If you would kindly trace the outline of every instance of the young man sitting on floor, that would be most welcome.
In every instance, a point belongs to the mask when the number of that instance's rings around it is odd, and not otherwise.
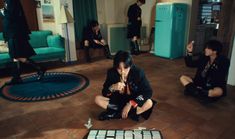
[[[117,119],[130,117],[130,118],[138,122],[140,114],[146,121],[149,117],[156,102],[151,99],[152,95],[152,90],[143,70],[134,65],[130,53],[123,51],[119,51],[114,58],[113,67],[108,70],[105,82],[103,86],[102,95],[96,96],[95,101],[96,104],[106,110],[99,115],[99,120]]]
[[[185,88],[185,92],[184,90],[185,95],[190,95],[200,99],[199,100],[206,103],[215,101],[224,96],[226,96],[226,78],[227,76],[230,63],[228,59],[220,54],[222,50],[222,45],[219,41],[213,40],[211,40],[206,43],[205,47],[205,51],[203,55],[196,59],[193,59],[193,54],[192,56],[193,48],[193,42],[192,42],[187,46],[187,50],[188,54],[185,58],[185,62],[187,66],[192,67],[197,67],[197,71],[195,76],[193,80],[189,77],[184,75],[180,77],[180,80],[182,84]]]
[[[91,21],[89,25],[86,29],[85,31],[83,45],[85,49],[86,58],[87,62],[90,62],[91,60],[89,52],[90,47],[91,48],[99,48],[103,49],[106,56],[106,58],[110,59],[112,58],[111,55],[109,47],[105,40],[103,38],[101,34],[99,25],[98,21],[94,20],[95,21]]]

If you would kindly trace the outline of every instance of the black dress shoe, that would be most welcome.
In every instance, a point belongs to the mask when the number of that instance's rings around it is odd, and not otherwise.
[[[108,120],[113,119],[121,119],[121,116],[119,112],[115,111],[105,111],[101,113],[98,118],[100,121]]]
[[[12,85],[24,83],[23,82],[21,78],[12,78],[10,81],[5,83],[5,85]]]
[[[40,70],[37,74],[38,74],[37,80],[40,80],[44,77],[46,70],[42,69],[44,70]]]

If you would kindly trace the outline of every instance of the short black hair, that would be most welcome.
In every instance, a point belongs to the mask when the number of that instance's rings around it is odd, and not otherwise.
[[[210,40],[205,44],[205,48],[207,48],[217,52],[217,56],[218,55],[222,52],[223,45],[220,41],[216,40]]]
[[[91,28],[98,26],[99,24],[97,20],[94,20],[90,21],[90,27],[93,27]]]
[[[118,68],[120,63],[123,62],[125,64],[125,68],[131,67],[133,64],[133,62],[132,57],[130,53],[125,51],[118,51],[115,56],[114,59],[113,63],[113,67],[117,69]]]
[[[143,4],[145,4],[145,0],[136,0],[142,3]]]

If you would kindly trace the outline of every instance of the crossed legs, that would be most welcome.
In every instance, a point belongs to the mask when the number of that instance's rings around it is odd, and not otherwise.
[[[223,91],[222,88],[218,87],[215,87],[215,88],[208,90],[208,97],[219,97],[223,95]],[[191,78],[187,76],[183,75],[180,77],[180,80],[181,84],[185,87],[191,83],[193,83],[193,82],[192,78]]]

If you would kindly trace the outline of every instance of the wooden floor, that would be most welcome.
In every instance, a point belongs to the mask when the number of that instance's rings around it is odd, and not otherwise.
[[[185,67],[183,59],[169,60],[156,57],[149,54],[143,54],[139,56],[134,56],[134,62],[140,67],[144,69],[154,91],[153,97],[159,102],[149,120],[145,121],[135,122],[128,119],[124,120],[98,121],[97,116],[103,110],[94,104],[94,97],[101,93],[102,85],[108,68],[112,66],[112,61],[104,59],[87,64],[79,64],[67,67],[52,69],[50,71],[60,71],[73,72],[85,75],[90,79],[90,86],[81,92],[71,96],[51,101],[28,103],[13,102],[0,98],[0,138],[41,138],[64,139],[81,139],[88,131],[84,126],[90,116],[94,129],[135,129],[139,127],[145,127],[148,129],[156,129],[162,132],[164,139],[235,139],[235,87],[228,86],[228,96],[217,102],[206,106],[201,104],[194,99],[183,95],[183,89],[178,80],[181,74],[194,75],[195,70]],[[10,78],[6,77],[1,77],[1,85]]]

